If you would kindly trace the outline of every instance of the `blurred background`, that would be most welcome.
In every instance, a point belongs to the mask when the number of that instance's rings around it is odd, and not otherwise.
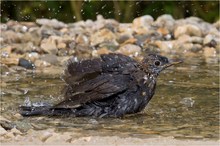
[[[66,23],[71,22],[90,19],[95,20],[97,15],[100,14],[104,16],[104,18],[113,18],[121,22],[131,22],[135,18],[144,15],[152,15],[155,19],[159,16],[163,14],[170,14],[176,19],[188,17],[193,16],[199,17],[206,21],[212,23],[219,19],[219,1],[163,1],[102,1],[89,0],[79,1],[6,1],[2,0],[1,2],[1,22],[6,22],[11,19],[19,21],[34,21],[38,18],[48,18],[50,19],[55,18]]]

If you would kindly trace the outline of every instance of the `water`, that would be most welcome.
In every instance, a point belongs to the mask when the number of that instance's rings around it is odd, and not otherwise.
[[[78,118],[41,117],[33,117],[23,118],[18,120],[14,116],[18,111],[18,106],[23,103],[26,97],[29,97],[31,101],[48,101],[54,103],[56,103],[62,100],[60,93],[65,83],[61,80],[59,75],[47,75],[28,73],[20,73],[18,74],[12,73],[8,75],[2,75],[1,101],[1,105],[2,116],[16,123],[22,124],[23,131],[33,128],[35,130],[55,128],[57,132],[68,131],[74,131],[80,136],[98,135],[103,136],[110,136],[115,135],[123,137],[132,136],[132,137],[147,138],[160,135],[163,136],[172,136],[179,139],[219,139],[219,75],[218,64],[205,64],[199,61],[191,63],[186,61],[185,63],[180,65],[177,67],[173,67],[165,71],[159,76],[157,84],[156,94],[143,112],[133,115],[129,115],[122,118],[110,118],[104,119],[86,118],[84,117]]]

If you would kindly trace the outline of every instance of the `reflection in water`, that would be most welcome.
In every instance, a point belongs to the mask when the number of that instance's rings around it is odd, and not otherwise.
[[[69,131],[73,130],[83,136],[90,135],[110,135],[144,137],[151,137],[156,135],[171,136],[178,138],[189,138],[198,139],[203,138],[214,139],[218,139],[219,133],[218,127],[219,125],[219,104],[218,100],[219,90],[219,74],[217,65],[187,65],[186,63],[180,66],[182,67],[171,68],[163,72],[158,79],[158,81],[156,93],[144,112],[134,115],[129,115],[120,119],[110,118],[106,119],[82,118],[65,117],[61,118],[57,117],[38,117],[24,118],[20,120],[15,120],[13,115],[18,112],[18,106],[23,103],[26,97],[29,97],[32,102],[41,101],[46,101],[54,103],[59,102],[58,100],[62,100],[60,93],[64,85],[63,81],[59,77],[59,75],[51,77],[52,76],[44,76],[36,74],[33,78],[33,74],[25,75],[16,74],[8,75],[2,75],[2,91],[1,89],[2,116],[15,121],[15,123],[22,123],[25,128],[25,124],[34,128],[35,129],[44,129],[52,127],[56,127],[57,131]]]

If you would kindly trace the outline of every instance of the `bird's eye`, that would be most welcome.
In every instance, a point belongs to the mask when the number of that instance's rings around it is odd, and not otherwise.
[[[160,61],[156,61],[153,63],[157,66],[158,66],[162,63]]]

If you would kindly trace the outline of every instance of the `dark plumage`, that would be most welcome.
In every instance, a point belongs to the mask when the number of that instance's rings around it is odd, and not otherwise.
[[[78,62],[74,62],[73,59],[70,59],[64,74],[63,78],[67,84],[64,92],[65,100],[53,106],[22,106],[21,114],[24,116],[41,115],[48,115],[52,116],[61,115],[86,116],[103,117],[120,117],[126,114],[136,113],[142,111],[154,95],[156,84],[156,78],[162,70],[174,64],[181,63],[179,62],[169,62],[167,58],[159,55],[151,54],[147,56],[140,62],[138,62],[127,56],[120,54],[115,54],[111,53],[106,55],[101,55],[100,58],[96,58],[92,60],[85,60]]]

